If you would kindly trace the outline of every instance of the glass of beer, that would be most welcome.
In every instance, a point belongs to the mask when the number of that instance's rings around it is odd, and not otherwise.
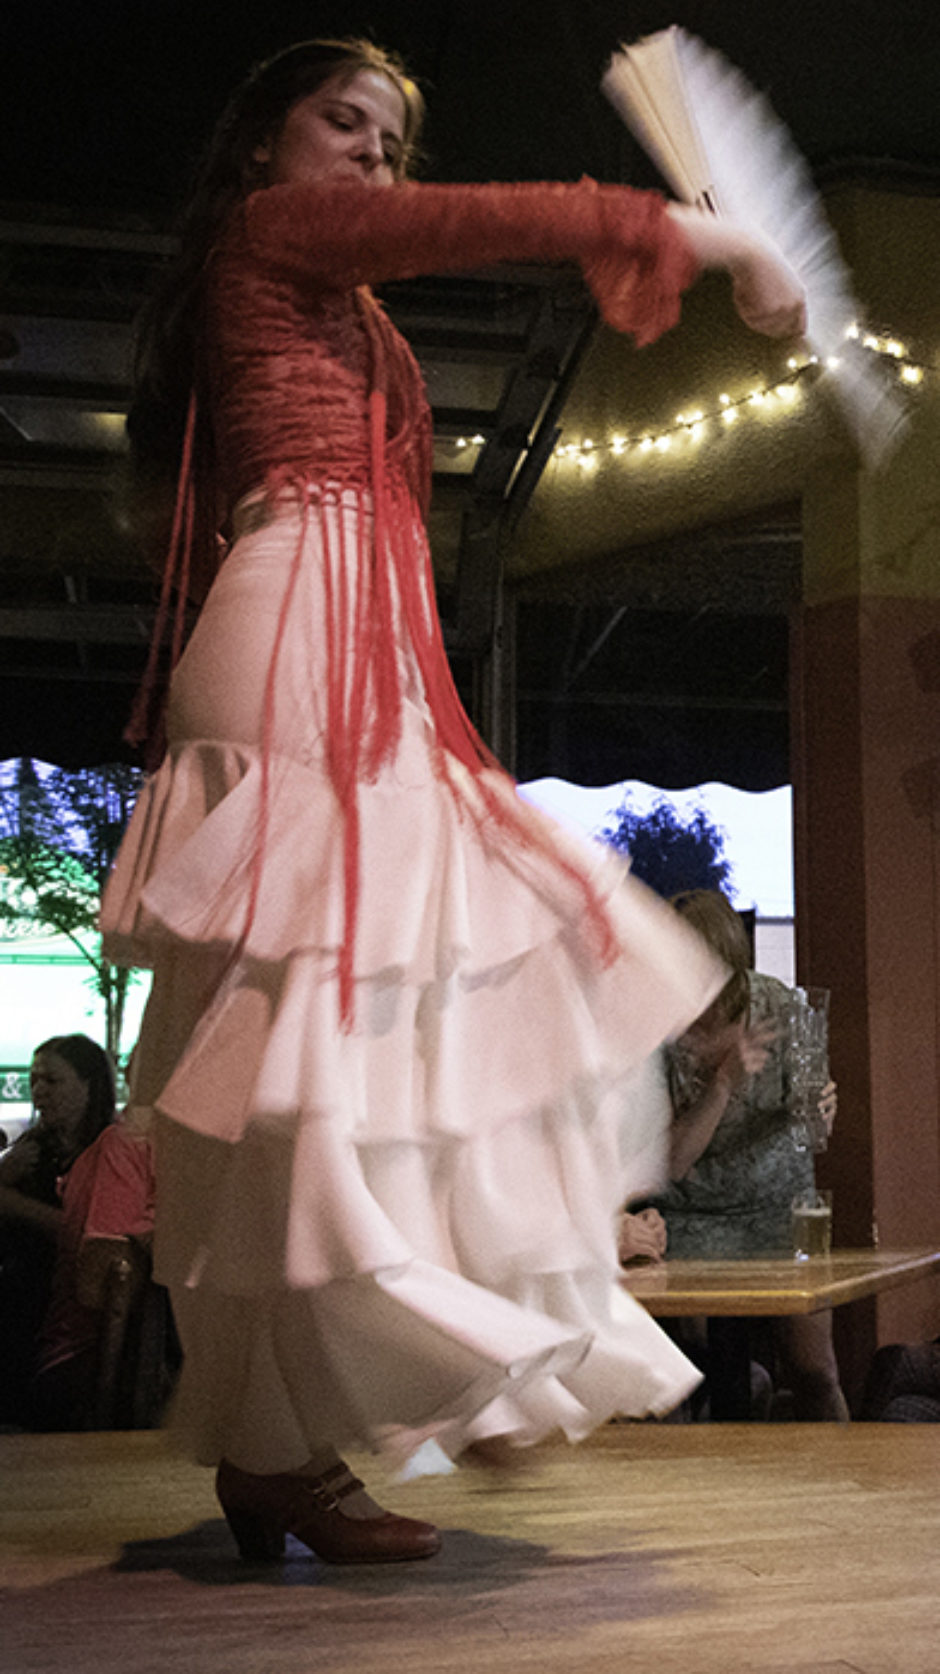
[[[832,1194],[830,1190],[810,1190],[795,1197],[792,1202],[792,1221],[793,1255],[798,1261],[831,1254]]]

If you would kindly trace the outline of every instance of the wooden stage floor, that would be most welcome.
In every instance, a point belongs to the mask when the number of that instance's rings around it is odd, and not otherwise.
[[[509,1485],[474,1468],[397,1487],[389,1497],[396,1508],[435,1518],[446,1532],[443,1552],[427,1563],[330,1569],[296,1548],[283,1567],[267,1572],[240,1564],[214,1501],[210,1475],[174,1457],[156,1434],[0,1437],[0,1665],[4,1674],[452,1674],[730,1674],[936,1674],[940,1664],[940,1432],[932,1425],[623,1425],[609,1426],[582,1448],[543,1448]],[[382,1473],[370,1467],[369,1485],[382,1486]]]

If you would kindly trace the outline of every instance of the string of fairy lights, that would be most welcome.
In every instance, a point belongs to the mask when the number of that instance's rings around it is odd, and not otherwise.
[[[573,463],[589,471],[606,458],[655,458],[683,445],[697,447],[711,434],[749,418],[781,417],[800,409],[806,391],[824,371],[838,377],[840,358],[834,354],[823,361],[815,354],[789,356],[781,375],[735,394],[723,390],[704,406],[690,402],[677,413],[673,421],[633,433],[618,431],[600,441],[586,436],[576,441],[559,441],[553,452],[554,459]],[[891,333],[876,333],[852,323],[845,335],[870,353],[891,360],[899,383],[912,392],[924,383],[928,368],[912,355],[907,345]],[[487,438],[478,434],[454,438],[453,447],[458,451],[480,448]]]

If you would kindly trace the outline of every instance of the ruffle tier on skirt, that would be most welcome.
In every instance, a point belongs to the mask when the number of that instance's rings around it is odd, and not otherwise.
[[[703,1009],[723,979],[701,942],[610,853],[551,826],[562,869],[544,852],[545,816],[522,807],[540,842],[523,845],[491,811],[472,773],[441,752],[405,645],[400,650],[405,696],[401,745],[373,782],[358,785],[360,891],[352,1028],[340,1027],[336,967],[343,934],[343,818],[324,762],[324,569],[334,562],[329,530],[311,529],[278,653],[277,713],[263,770],[260,715],[299,519],[288,514],[238,542],[223,567],[174,679],[170,754],[143,791],[105,899],[103,925],[111,958],[154,967],[154,985],[136,1059],[136,1097],[158,1110],[157,1271],[172,1287],[187,1355],[179,1408],[204,1460],[226,1453],[250,1469],[283,1469],[302,1463],[317,1440],[389,1448],[404,1456],[431,1436],[454,1454],[473,1437],[502,1432],[529,1443],[558,1428],[577,1439],[610,1415],[668,1411],[697,1382],[697,1373],[619,1283],[613,1228],[623,1202],[660,1182],[669,1108],[652,1053]],[[606,901],[620,952],[605,966],[591,953],[572,864]],[[333,546],[340,550],[360,509],[337,503]],[[490,774],[495,796],[516,799],[509,779]]]

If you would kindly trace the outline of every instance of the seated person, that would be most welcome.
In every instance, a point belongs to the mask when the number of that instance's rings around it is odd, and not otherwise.
[[[673,1114],[669,1165],[670,1185],[653,1200],[666,1222],[669,1255],[676,1257],[723,1257],[777,1255],[791,1249],[791,1203],[794,1195],[814,1185],[813,1156],[796,1145],[789,1108],[786,1054],[786,1023],[791,991],[775,978],[751,970],[748,939],[739,915],[720,891],[698,890],[678,896],[672,904],[721,956],[732,972],[721,994],[680,1040],[664,1050]],[[845,1421],[848,1417],[832,1344],[831,1311],[781,1318],[773,1320],[774,1347],[784,1384],[792,1392],[795,1418]],[[830,1082],[819,1105],[829,1130],[835,1115],[835,1087]],[[682,1342],[695,1359],[694,1342]]]
[[[940,1422],[940,1337],[928,1342],[887,1345],[876,1351],[865,1387],[860,1417],[866,1421],[889,1422]]]
[[[78,1157],[113,1122],[115,1111],[114,1079],[110,1061],[102,1048],[82,1033],[49,1038],[34,1051],[29,1079],[36,1119],[0,1157],[0,1339],[4,1345],[0,1363],[0,1423],[20,1426],[28,1421],[28,1389],[40,1324],[48,1304],[59,1229],[62,1221],[61,1189]]]
[[[107,1128],[75,1162],[63,1187],[61,1223],[49,1305],[39,1332],[32,1396],[31,1428],[47,1430],[89,1429],[93,1421],[104,1295],[103,1273],[88,1269],[89,1240],[150,1241],[154,1217],[154,1176],[152,1148],[147,1132],[140,1131],[132,1111]]]

